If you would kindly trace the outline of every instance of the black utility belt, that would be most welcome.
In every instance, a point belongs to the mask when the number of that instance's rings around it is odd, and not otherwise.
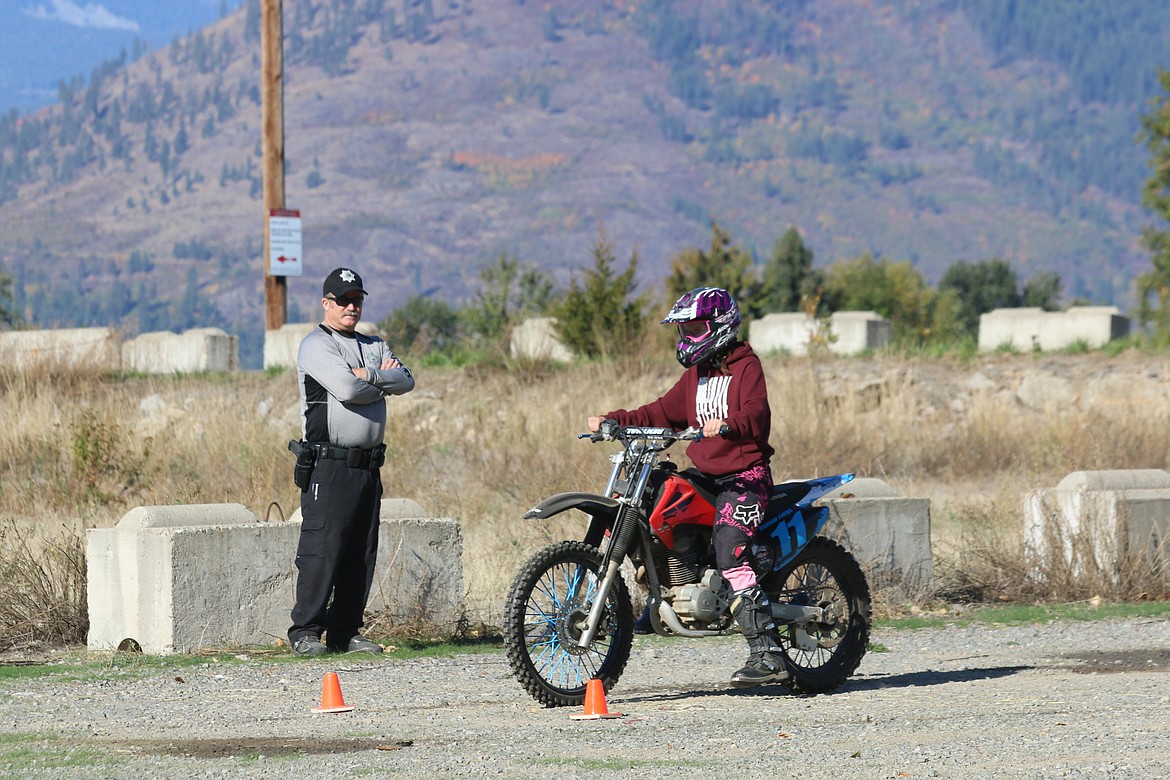
[[[383,444],[371,449],[351,448],[338,447],[330,444],[324,444],[307,442],[303,445],[316,450],[318,459],[324,459],[344,461],[348,467],[362,469],[376,470],[384,464],[386,448]]]

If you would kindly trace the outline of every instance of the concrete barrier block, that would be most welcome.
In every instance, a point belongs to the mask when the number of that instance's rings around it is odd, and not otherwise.
[[[182,505],[168,506],[143,506],[132,509],[123,516],[116,527],[123,529],[172,528],[191,526],[218,525],[231,525],[257,522],[257,518],[242,505],[234,503],[219,504]]]
[[[781,313],[771,313],[752,321],[749,326],[749,341],[759,354],[768,354],[782,351],[798,355],[807,353],[808,345],[816,333],[816,321],[801,312],[785,312]]]
[[[1129,321],[1116,306],[1079,306],[1070,308],[1047,319],[1045,323],[1046,327],[1041,337],[1041,349],[1060,349],[1079,341],[1083,341],[1093,348],[1098,348],[1113,340],[1126,337],[1129,331]]]
[[[833,353],[844,355],[852,355],[886,346],[892,339],[893,331],[893,324],[873,311],[847,311],[833,313],[830,318],[830,331],[837,339],[828,346]]]
[[[122,367],[118,338],[113,328],[108,327],[86,328],[11,331],[0,332],[0,358],[6,365],[21,370],[43,365],[54,371],[78,368],[101,371],[119,371]]]
[[[170,646],[163,645],[161,652],[188,652],[209,647],[219,648],[250,645],[272,645],[275,640],[286,637],[295,589],[295,568],[275,555],[277,550],[296,550],[297,530],[284,524],[255,522],[250,524],[199,526],[169,529],[170,559],[165,568],[169,573],[170,601]]]
[[[983,351],[993,351],[1002,347],[1009,347],[1017,350],[1028,351],[1034,347],[1039,348],[1040,322],[1045,312],[1037,307],[1024,308],[998,309],[980,315],[978,343],[979,349]]]
[[[782,351],[795,355],[807,354],[810,344],[827,335],[831,337],[826,346],[834,354],[850,355],[886,346],[892,338],[892,323],[871,311],[834,312],[829,318],[827,334],[822,332],[823,325],[803,312],[772,313],[753,321],[749,327],[749,341],[760,355]]]
[[[1024,497],[1024,533],[1025,555],[1030,575],[1039,581],[1046,579],[1046,571],[1055,565],[1068,567],[1074,576],[1102,576],[1115,584],[1120,582],[1127,567],[1154,560],[1159,570],[1165,570],[1165,558],[1170,552],[1165,542],[1170,530],[1170,473],[1157,469],[1074,472],[1066,476],[1055,489],[1032,490]]]
[[[96,650],[113,649],[126,639],[134,639],[145,652],[159,654],[195,651],[200,648],[269,644],[286,636],[295,595],[295,554],[300,532],[299,509],[291,522],[262,523],[239,504],[160,507],[139,507],[127,513],[115,528],[87,531],[89,647]],[[378,563],[368,610],[391,620],[431,628],[441,635],[451,633],[463,617],[462,536],[456,520],[427,518],[419,505],[408,499],[385,499],[383,503]]]
[[[240,504],[140,507],[128,512],[114,528],[87,531],[87,593],[90,623],[87,645],[93,649],[112,649],[129,637],[150,653],[188,652],[198,647],[271,643],[271,614],[277,608],[270,594],[263,595],[263,584],[275,579],[285,581],[286,591],[277,602],[284,605],[291,591],[289,567],[277,564],[267,552],[267,545],[278,545],[281,530],[295,541],[295,535],[275,524],[261,524]]]
[[[1160,469],[1135,469],[1133,470],[1104,470],[1071,472],[1057,484],[1057,490],[1079,492],[1107,490],[1116,491],[1170,489],[1170,472]]]
[[[392,626],[407,626],[443,636],[452,634],[465,613],[465,598],[462,571],[462,537],[459,525],[454,519],[403,518],[391,521],[383,520],[379,540],[378,564],[367,609],[376,618]]]
[[[1112,340],[1125,337],[1129,331],[1129,320],[1114,306],[1083,306],[1072,307],[1062,312],[1048,312],[1038,308],[997,309],[980,315],[979,338],[979,350],[992,351],[1005,346],[1024,351],[1035,349],[1050,351],[1063,349],[1077,342],[1083,341],[1093,348],[1098,348]]]
[[[216,372],[234,371],[239,369],[238,337],[217,328],[198,328],[176,333],[166,331],[145,333],[122,344],[121,353],[124,370],[153,374]]]
[[[316,325],[316,323],[291,323],[274,330],[265,331],[263,354],[263,365],[266,370],[278,367],[295,368],[297,364],[297,355],[301,342]]]
[[[575,356],[559,339],[554,328],[556,320],[552,317],[529,318],[513,329],[510,340],[510,354],[514,357],[522,357],[532,359],[543,359],[561,362],[571,362]]]
[[[820,502],[831,511],[824,534],[841,542],[854,556],[866,571],[872,590],[889,590],[902,597],[912,597],[931,587],[933,579],[933,561],[931,547],[930,499],[899,497],[889,485],[878,479],[857,479],[830,494]]]

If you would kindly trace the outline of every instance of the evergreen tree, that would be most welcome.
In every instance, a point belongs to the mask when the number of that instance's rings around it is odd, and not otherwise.
[[[21,319],[15,308],[15,303],[13,291],[13,280],[10,275],[0,272],[0,327],[9,328],[14,327],[19,324]]]
[[[172,149],[176,158],[184,154],[189,147],[189,140],[186,128],[185,122],[180,119],[180,125],[174,141]]]
[[[199,285],[197,271],[193,266],[187,272],[183,295],[177,303],[174,316],[173,328],[178,331],[195,326],[200,307]]]
[[[671,270],[666,281],[668,295],[672,302],[689,290],[707,286],[718,287],[728,290],[736,300],[746,318],[758,316],[760,311],[756,294],[759,290],[759,285],[755,279],[753,259],[749,251],[733,244],[729,233],[713,220],[711,242],[708,250],[693,248],[683,250],[671,258]]]
[[[761,314],[775,312],[794,312],[803,310],[803,304],[817,294],[824,283],[824,274],[813,268],[813,251],[805,245],[796,227],[791,227],[774,244],[768,261],[764,266],[760,292],[758,298],[758,309]]]
[[[592,249],[594,264],[580,283],[574,278],[563,300],[549,309],[556,318],[555,331],[564,345],[577,354],[589,357],[604,357],[631,353],[641,344],[645,326],[646,296],[633,297],[637,260],[636,252],[632,254],[625,270],[618,274],[613,246],[602,227]]]
[[[1151,111],[1142,117],[1142,135],[1151,153],[1150,166],[1153,172],[1143,187],[1143,205],[1163,221],[1170,221],[1170,71],[1159,70],[1159,78],[1163,92],[1152,103]],[[1143,244],[1152,254],[1152,268],[1137,279],[1140,322],[1154,325],[1154,341],[1160,345],[1170,345],[1170,232],[1149,226],[1143,229]]]
[[[481,270],[480,277],[482,288],[477,294],[476,304],[464,310],[463,314],[469,331],[489,341],[503,337],[509,328],[524,317],[543,312],[548,308],[553,296],[553,285],[551,279],[534,264],[521,268],[520,261],[502,252],[498,257],[496,263]]]

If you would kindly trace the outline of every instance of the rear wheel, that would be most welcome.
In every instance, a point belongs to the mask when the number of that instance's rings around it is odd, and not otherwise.
[[[629,595],[623,578],[617,578],[606,599],[600,625],[591,644],[583,649],[578,644],[586,619],[596,599],[602,555],[596,548],[579,541],[564,541],[542,549],[525,563],[511,585],[506,601],[503,625],[503,639],[510,668],[527,692],[546,707],[579,705],[583,703],[587,683],[591,678],[601,679],[607,691],[618,680],[629,658],[633,636],[633,620]]]
[[[839,687],[858,667],[867,649],[871,617],[869,588],[863,573],[855,558],[839,544],[823,537],[815,537],[791,563],[769,577],[767,590],[772,601],[823,608],[824,616],[821,621],[777,627],[790,676],[783,684],[796,692],[823,693]]]

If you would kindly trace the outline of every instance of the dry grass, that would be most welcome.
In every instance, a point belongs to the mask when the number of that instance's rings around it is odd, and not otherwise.
[[[16,645],[41,648],[74,643],[84,638],[88,627],[84,549],[82,536],[69,530],[47,537],[9,523],[0,529],[0,591],[6,595],[0,606],[0,649]]]
[[[777,477],[811,476],[847,471],[884,479],[905,495],[931,497],[940,592],[950,597],[1023,599],[1080,597],[1087,587],[1050,575],[1043,589],[1026,579],[1022,548],[1022,497],[1029,489],[1053,486],[1071,470],[1166,468],[1170,459],[1170,398],[1163,392],[1088,398],[1049,407],[1023,404],[967,378],[979,374],[1049,370],[1031,356],[1005,356],[968,364],[912,359],[767,358]],[[7,422],[0,430],[0,527],[73,535],[74,556],[85,528],[110,526],[138,505],[239,502],[264,519],[288,517],[298,504],[285,442],[299,433],[298,402],[293,374],[144,378],[115,378],[66,372],[47,375],[0,373],[0,398]],[[652,400],[679,376],[673,360],[644,357],[567,367],[505,361],[485,369],[420,369],[415,393],[391,401],[385,495],[412,498],[434,516],[457,518],[463,529],[467,599],[471,620],[494,620],[510,577],[524,558],[549,541],[581,534],[583,521],[565,516],[541,524],[519,520],[524,511],[553,491],[598,489],[608,469],[608,449],[576,440],[587,415]],[[32,568],[23,579],[8,565],[0,585],[6,594],[27,586],[42,600],[57,592],[64,605],[84,611],[74,587],[42,588]],[[1089,376],[1116,358],[1085,354],[1056,362],[1083,361],[1072,376]],[[0,617],[0,646],[10,643],[28,621],[6,614]],[[26,542],[10,534],[5,561],[20,553],[35,562]],[[1138,356],[1122,360],[1155,360],[1163,372],[1170,359]],[[50,576],[69,577],[64,562]],[[1135,584],[1132,593],[1157,591]],[[62,625],[78,627],[76,615]]]

